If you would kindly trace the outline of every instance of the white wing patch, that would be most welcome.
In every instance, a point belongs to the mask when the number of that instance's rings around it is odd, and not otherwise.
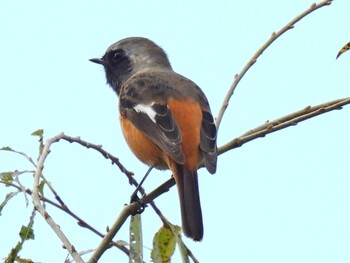
[[[134,110],[137,112],[141,112],[147,114],[151,120],[155,123],[156,123],[155,117],[156,115],[156,113],[152,107],[153,103],[148,105],[143,104],[139,104],[134,107]]]

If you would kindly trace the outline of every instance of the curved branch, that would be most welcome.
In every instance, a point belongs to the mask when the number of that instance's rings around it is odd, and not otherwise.
[[[218,130],[224,114],[229,104],[229,102],[238,84],[243,77],[251,67],[253,65],[254,65],[260,55],[277,39],[282,35],[289,30],[293,28],[296,23],[314,11],[320,8],[331,4],[333,0],[325,0],[316,4],[312,4],[311,7],[306,10],[292,20],[286,25],[277,32],[273,32],[271,36],[258,50],[251,58],[243,68],[240,73],[235,75],[235,78],[228,91],[225,97],[217,117],[216,119],[216,123]]]

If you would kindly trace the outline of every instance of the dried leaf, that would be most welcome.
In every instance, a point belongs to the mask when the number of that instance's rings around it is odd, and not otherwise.
[[[344,45],[338,53],[336,59],[341,55],[350,49],[350,42],[349,42],[345,45]]]

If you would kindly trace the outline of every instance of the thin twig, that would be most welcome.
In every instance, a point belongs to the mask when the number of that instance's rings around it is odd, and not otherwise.
[[[235,75],[235,78],[228,91],[225,97],[217,117],[216,119],[216,123],[218,130],[224,114],[229,104],[229,102],[238,84],[243,77],[251,67],[253,65],[254,65],[260,55],[277,39],[286,32],[294,27],[295,24],[309,14],[316,10],[320,8],[331,4],[333,0],[325,0],[321,2],[313,4],[306,10],[292,20],[286,25],[277,32],[273,32],[269,39],[265,42],[251,58],[243,68],[240,73]]]
[[[6,149],[0,149],[0,150],[4,150],[15,153],[21,155],[26,158],[29,162],[29,163],[33,165],[34,168],[37,168],[37,164],[33,161],[32,157],[28,156],[26,153],[14,150],[10,148],[11,149],[4,148]],[[56,192],[49,181],[47,180],[43,174],[41,174],[41,177],[45,183],[49,188],[54,195],[56,195]]]
[[[110,159],[112,162],[112,164],[116,164],[119,167],[120,171],[124,173],[129,179],[129,183],[138,188],[139,183],[135,180],[133,176],[134,174],[126,169],[120,162],[119,159],[103,149],[101,145],[97,145],[83,140],[79,137],[73,137],[65,135],[61,138],[71,143],[77,143],[85,147],[94,149],[103,155],[106,159]],[[154,196],[154,193],[158,193],[160,195],[165,192],[171,187],[176,184],[175,183],[174,179],[171,179],[156,189],[151,193],[147,196],[143,187],[139,187],[138,190],[144,198],[141,200],[145,204],[150,204],[151,206],[161,219],[163,222],[163,216],[159,209],[153,201],[157,196]],[[152,196],[154,197],[146,201],[143,199],[146,197]],[[117,246],[125,252],[126,247],[121,247]],[[125,223],[120,220],[116,222]],[[114,228],[118,230],[120,226]],[[106,242],[102,243],[106,245]],[[99,253],[98,251],[95,253]],[[112,240],[109,241],[112,242]]]
[[[78,137],[75,138],[70,136],[66,136],[66,135],[62,133],[48,140],[47,143],[51,143],[49,145],[45,145],[44,149],[47,150],[47,154],[45,151],[45,155],[43,162],[44,162],[46,157],[50,151],[49,150],[51,144],[60,141],[61,139],[66,140],[70,142],[75,142],[80,144],[88,148],[92,148],[96,150],[102,154],[106,158],[111,160],[112,164],[116,164],[122,172],[126,174],[130,180],[130,176],[132,179],[132,183],[137,185],[137,181],[132,178],[132,177],[133,173],[128,171],[124,166],[120,163],[118,158],[108,153],[107,151],[103,150],[101,146],[89,143],[83,140]],[[55,190],[51,187],[49,188],[54,195],[59,204],[57,204],[54,202],[41,195],[39,197],[41,201],[49,203],[54,206],[62,210],[71,216],[78,221],[78,225],[88,229],[99,236],[103,238],[105,236],[90,225],[85,221],[72,212],[59,196]],[[120,245],[115,242],[111,242],[110,246],[111,245],[118,247],[121,250],[128,255],[130,251],[125,247]],[[24,192],[33,195],[33,192],[28,189]],[[43,153],[40,157],[44,156],[44,151]],[[43,177],[41,173],[41,177]],[[16,187],[18,186],[12,185]]]
[[[138,190],[142,196],[146,196],[146,192],[143,187],[138,187],[139,183],[133,177],[134,173],[133,173],[129,171],[120,163],[119,159],[110,153],[103,149],[101,145],[96,145],[81,139],[80,137],[73,137],[65,135],[61,138],[71,143],[77,143],[87,148],[91,148],[94,149],[103,155],[106,159],[110,159],[112,162],[112,164],[116,164],[120,170],[122,172],[128,177],[129,181],[129,183],[133,185],[138,188]],[[159,209],[153,201],[151,200],[149,203],[156,213],[160,216],[161,220],[163,220],[162,215]],[[165,189],[164,191],[160,193],[160,194],[164,193]],[[173,180],[174,184],[173,185],[176,183]],[[125,247],[122,248],[126,249]]]
[[[45,209],[40,200],[39,189],[40,178],[44,167],[44,163],[49,153],[51,145],[56,142],[60,140],[64,134],[62,133],[46,141],[46,143],[40,156],[37,164],[37,168],[34,177],[33,187],[32,192],[32,196],[35,208],[44,218],[64,244],[65,247],[77,263],[85,263],[81,257],[74,247],[70,242],[58,225],[55,222]]]
[[[68,136],[61,132],[60,134],[48,140],[39,159],[40,161],[40,167],[38,162],[37,169],[34,175],[40,174],[41,179],[43,177],[42,174],[43,164],[50,150],[49,150],[52,144],[61,140],[65,140],[71,143],[75,142],[87,148],[92,148],[102,154],[106,159],[110,159],[112,162],[112,164],[116,164],[119,168],[128,178],[130,183],[138,187],[138,183],[133,177],[133,173],[129,171],[120,163],[119,159],[103,149],[101,145],[93,144],[83,140],[79,137],[74,137]],[[62,210],[77,220],[79,225],[88,229],[103,238],[105,237],[104,235],[95,229],[82,219],[72,212],[59,196],[55,190],[51,186],[50,188],[59,204],[52,201],[37,193],[28,189],[25,192],[32,195],[35,204],[38,205],[36,200],[34,200],[35,194],[37,199],[39,195],[39,200],[49,203],[54,206]],[[110,240],[109,244],[104,248],[106,249],[113,245],[117,247],[127,254],[130,252],[126,247],[118,245],[117,243]],[[157,197],[152,195],[151,194],[151,198],[143,201],[145,204],[152,203],[152,207],[156,212],[159,211],[154,202],[152,200]],[[52,219],[53,218],[48,218],[51,222],[50,226],[53,228],[57,235],[59,235],[59,231],[56,232],[55,228],[55,224]],[[47,216],[49,216],[46,211],[44,207],[42,207],[41,211],[38,211]],[[145,190],[141,187],[139,190],[140,193],[145,196]],[[34,183],[33,190],[39,186],[39,182]],[[159,194],[159,195],[166,191],[164,189]],[[62,239],[66,237],[58,236]],[[69,244],[65,245],[69,249]],[[19,188],[18,186],[14,185],[14,187]],[[117,227],[121,228],[121,225]],[[147,194],[147,199],[149,196]],[[171,184],[174,185],[174,182]],[[24,191],[23,189],[20,190]]]
[[[246,143],[250,141],[258,138],[263,137],[268,134],[288,127],[296,125],[300,122],[331,111],[336,110],[342,109],[342,105],[343,106],[350,104],[350,97],[346,98],[340,99],[313,106],[314,107],[308,106],[301,110],[277,119],[273,121],[266,122],[266,123],[255,128],[245,133],[239,137],[233,140],[222,146],[218,148],[219,155],[225,152],[241,146]]]
[[[32,158],[25,153],[23,152],[17,151],[13,149],[8,147],[3,147],[5,148],[1,148],[0,151],[3,150],[1,151],[6,151],[15,153],[23,156],[24,157],[36,168],[36,165]]]
[[[122,172],[128,177],[130,185],[131,184],[138,185],[138,183],[134,180],[133,176],[134,174],[130,171],[129,171],[120,163],[119,159],[103,149],[102,150],[102,145],[96,145],[81,139],[80,137],[73,137],[65,135],[63,135],[62,139],[67,141],[71,143],[77,143],[87,148],[92,148],[97,151],[101,154],[107,159],[111,160],[113,164],[117,165],[121,172]]]
[[[103,234],[89,224],[69,209],[66,205],[62,206],[61,204],[56,203],[53,201],[44,196],[40,195],[40,200],[45,203],[47,203],[55,207],[68,214],[72,217],[77,220],[77,224],[80,226],[88,229],[97,235],[102,238],[104,237],[104,234]],[[23,192],[28,195],[32,195],[32,191],[29,189],[23,189],[19,186],[16,185],[12,183],[8,184],[0,181],[0,183],[13,187]],[[112,245],[118,248],[122,251],[127,255],[129,255],[129,249],[122,245],[117,243],[118,242],[111,242],[111,246]]]

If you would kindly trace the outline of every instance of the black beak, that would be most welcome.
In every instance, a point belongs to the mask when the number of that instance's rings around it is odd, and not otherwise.
[[[102,59],[98,58],[91,58],[93,59],[89,59],[89,61],[99,64],[104,65],[104,61]]]

